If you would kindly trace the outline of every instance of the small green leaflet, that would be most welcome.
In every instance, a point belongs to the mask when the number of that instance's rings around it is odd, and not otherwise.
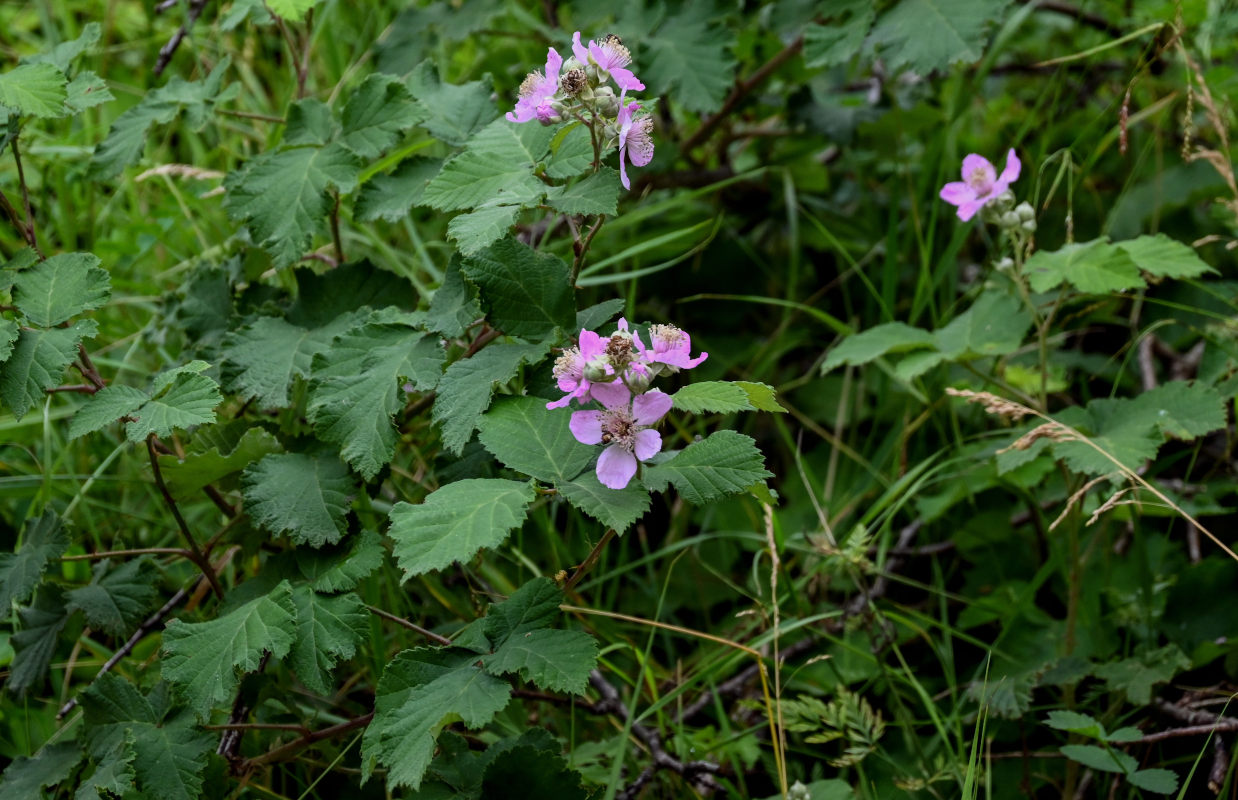
[[[567,409],[547,409],[543,399],[523,396],[506,398],[497,403],[479,422],[479,438],[483,445],[507,467],[542,481],[558,483],[574,478],[590,465],[600,451],[595,447],[579,443],[570,431],[569,425],[571,414]]]
[[[170,622],[164,630],[162,672],[165,679],[178,685],[189,706],[199,718],[205,718],[213,708],[231,700],[239,678],[238,671],[251,672],[257,669],[264,653],[270,653],[276,661],[287,655],[294,641],[296,611],[289,582],[283,581],[267,595],[257,598],[214,620],[198,623],[186,623],[178,619]]]
[[[11,637],[10,642],[15,652],[5,687],[9,692],[21,696],[31,687],[41,685],[57,647],[61,632],[69,618],[63,594],[58,586],[44,583],[38,590],[33,604],[19,611],[20,631]]]
[[[410,72],[405,83],[427,115],[421,124],[434,138],[453,146],[463,146],[473,135],[499,115],[492,99],[493,88],[487,82],[476,81],[458,85],[442,83],[435,65],[426,60]],[[455,18],[473,20],[481,18],[481,12],[472,10],[466,15],[444,8],[444,12]]]
[[[613,490],[601,484],[593,470],[584,472],[572,480],[557,483],[556,487],[561,495],[577,508],[620,534],[648,512],[651,502],[650,495],[640,481],[634,478],[623,490]]]
[[[39,117],[62,117],[67,96],[65,75],[52,64],[23,64],[7,72],[0,73],[0,105],[21,114]]]
[[[20,327],[16,320],[4,318],[0,318],[0,364],[3,364],[9,357],[13,350],[13,345],[19,335]]]
[[[316,549],[296,548],[293,553],[297,569],[315,591],[327,593],[353,590],[362,579],[369,576],[384,563],[386,552],[379,534],[367,530],[346,539],[338,545]]]
[[[0,553],[0,608],[9,610],[14,602],[23,604],[32,596],[49,562],[62,554],[70,545],[70,538],[58,514],[51,510],[46,510],[39,518],[32,517],[27,520],[21,546],[15,553]]]
[[[314,547],[337,543],[347,530],[346,516],[353,499],[361,489],[345,464],[332,454],[283,453],[268,455],[246,469],[242,478],[245,509],[259,526],[275,536],[287,534],[293,542]]]
[[[514,378],[521,365],[535,363],[545,355],[548,346],[544,344],[525,344],[513,342],[492,344],[470,357],[456,362],[449,367],[443,376],[432,410],[432,419],[441,426],[444,447],[459,455],[470,439],[482,414],[489,405],[495,387]]]
[[[592,164],[594,155],[588,128],[578,122],[574,122],[560,129],[551,141],[551,154],[547,162],[546,173],[548,177],[555,179],[566,179],[586,172]]]
[[[862,365],[889,353],[929,347],[933,345],[932,333],[898,322],[882,323],[865,331],[848,336],[831,351],[822,367],[822,372],[827,372],[843,364]]]
[[[43,400],[45,390],[57,386],[66,368],[76,355],[79,342],[96,334],[98,325],[92,320],[79,320],[69,327],[42,330],[27,328],[21,330],[13,350],[0,373],[0,396],[12,411],[19,421],[35,403]]]
[[[89,625],[118,637],[126,636],[139,625],[153,607],[157,594],[157,576],[149,559],[143,556],[114,566],[107,560],[95,564],[90,584],[66,591],[69,614],[78,609],[83,611]]]
[[[227,387],[256,399],[262,409],[284,408],[289,404],[289,392],[295,377],[309,377],[313,356],[328,349],[332,340],[359,322],[359,313],[340,315],[323,327],[309,329],[292,324],[282,317],[264,316],[237,330],[229,332],[225,338],[223,350],[223,373]]]
[[[281,452],[282,448],[277,439],[262,427],[251,427],[248,421],[238,420],[232,424],[199,428],[183,459],[179,459],[173,454],[159,455],[158,460],[165,479],[175,499],[182,501],[209,484],[223,481],[268,454]]]
[[[548,193],[548,204],[555,209],[566,214],[597,215],[616,215],[621,186],[618,171],[604,166],[600,171],[593,173],[571,185]]]
[[[729,430],[721,430],[700,441],[694,443],[660,463],[646,467],[641,477],[646,486],[653,491],[664,491],[669,483],[673,483],[681,495],[690,502],[700,505],[729,494],[740,493],[773,475],[764,468],[764,459],[752,438]]]
[[[95,393],[86,404],[78,408],[70,424],[69,439],[75,439],[92,432],[99,430],[120,418],[130,415],[149,400],[147,394],[138,389],[120,384],[113,384]]]
[[[534,498],[533,487],[526,482],[496,479],[466,479],[446,485],[428,495],[421,504],[397,503],[390,512],[391,524],[388,534],[395,543],[393,554],[406,579],[471,559],[480,549],[500,546],[512,530],[523,524],[528,505]]]
[[[408,215],[412,207],[419,204],[427,184],[441,170],[442,162],[436,159],[412,158],[403,161],[392,173],[376,175],[364,183],[357,197],[355,208],[356,217],[361,221],[373,221],[379,219],[396,222]]]
[[[875,6],[868,0],[837,0],[827,8],[828,19],[823,24],[809,23],[804,32],[803,54],[805,65],[811,69],[844,64],[858,51],[867,35],[875,16]]]
[[[223,401],[218,385],[212,378],[192,371],[174,371],[170,383],[165,379],[170,376],[168,370],[155,378],[154,387],[157,394],[129,415],[136,419],[126,424],[126,436],[130,442],[139,442],[154,434],[159,437],[168,437],[174,430],[216,421],[214,408]],[[167,387],[167,391],[160,395],[161,380]]]
[[[724,413],[759,410],[785,412],[775,399],[775,390],[766,384],[751,382],[706,381],[689,384],[672,395],[675,409],[697,414],[706,413]]]
[[[921,75],[961,62],[971,63],[979,60],[983,52],[988,24],[1000,14],[1006,3],[993,0],[900,0],[898,4],[886,11],[877,22],[872,34],[874,40],[883,46],[882,53],[888,57],[892,67],[907,66]]]
[[[1205,263],[1190,246],[1170,238],[1163,233],[1154,235],[1144,235],[1131,240],[1117,242],[1113,245],[1122,251],[1144,272],[1154,276],[1180,279],[1197,277],[1206,273],[1216,273],[1215,269]]]
[[[77,742],[69,741],[50,744],[43,747],[32,757],[19,756],[8,764],[0,777],[0,796],[17,800],[24,798],[40,798],[44,796],[42,789],[56,786],[67,780],[82,759],[83,754]]]
[[[52,256],[32,268],[18,272],[14,282],[14,299],[18,308],[33,325],[45,328],[53,327],[85,311],[100,308],[110,296],[110,275],[104,270],[99,268],[100,258],[88,253],[65,253]]]
[[[499,118],[471,138],[463,152],[447,161],[439,174],[425,187],[422,202],[436,209],[447,211],[478,207],[505,190],[513,196],[536,197],[544,191],[544,184],[533,175],[532,168],[547,154],[552,131],[539,125],[519,125]]]
[[[266,4],[271,12],[289,21],[296,22],[301,20],[309,10],[317,4],[318,0],[267,0]]]
[[[342,144],[363,159],[375,159],[398,141],[402,132],[413,126],[422,119],[421,109],[415,104],[406,86],[393,76],[372,73],[350,95],[341,114],[342,130]]]
[[[585,632],[541,629],[510,637],[488,658],[483,659],[486,669],[492,673],[518,673],[522,678],[548,690],[583,695],[588,684],[588,673],[595,666],[597,658],[597,645],[595,640]]]
[[[289,663],[306,687],[322,695],[331,693],[331,674],[337,662],[351,658],[368,629],[370,615],[361,599],[354,592],[333,596],[322,595],[303,585],[294,590],[293,599],[296,609],[296,638],[291,649]]]
[[[433,295],[425,320],[425,326],[427,330],[438,332],[447,337],[457,337],[463,335],[466,329],[482,316],[476,289],[464,276],[461,270],[459,256],[453,256],[446,269],[442,283]]]

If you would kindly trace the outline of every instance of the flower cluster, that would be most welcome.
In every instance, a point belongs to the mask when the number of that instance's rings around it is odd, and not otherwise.
[[[505,116],[509,121],[519,123],[536,120],[544,125],[557,124],[566,119],[578,119],[590,127],[595,147],[604,150],[615,144],[619,147],[620,178],[624,187],[630,189],[626,165],[646,166],[653,157],[652,120],[648,115],[640,114],[641,104],[627,98],[628,91],[642,91],[645,87],[629,68],[631,53],[618,36],[611,34],[583,45],[579,30],[573,34],[572,56],[565,60],[554,48],[548,48],[545,70],[529,73],[521,85],[515,109]],[[608,85],[612,81],[621,93],[616,97],[614,88]]]
[[[553,374],[564,397],[546,404],[549,409],[562,408],[575,399],[580,405],[596,402],[601,408],[573,412],[569,427],[577,440],[585,444],[608,445],[598,459],[596,473],[600,483],[612,489],[624,489],[636,473],[638,461],[646,461],[661,450],[661,435],[652,427],[672,408],[671,396],[649,386],[657,376],[697,366],[707,358],[707,352],[692,358],[690,335],[673,325],[652,325],[649,330],[650,346],[646,346],[638,333],[631,331],[626,319],[619,319],[617,331],[606,338],[586,329],[580,332],[577,345],[566,349],[556,361]]]

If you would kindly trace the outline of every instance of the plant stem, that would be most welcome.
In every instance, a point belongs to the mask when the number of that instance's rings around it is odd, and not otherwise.
[[[415,624],[410,621],[396,615],[390,613],[371,605],[366,605],[367,609],[372,613],[382,618],[400,625],[421,635],[443,646],[449,646],[453,643],[447,638]]]
[[[586,573],[596,562],[600,556],[602,550],[605,546],[615,535],[615,531],[611,528],[607,528],[606,532],[590,552],[584,561],[575,571],[564,586],[564,593],[572,591]]]
[[[245,760],[240,764],[239,771],[244,773],[266,765],[287,760],[297,752],[319,741],[331,738],[355,729],[367,726],[373,719],[374,711],[364,715],[315,732],[308,733],[294,741],[276,748],[261,756]]]
[[[169,490],[163,478],[158,462],[156,447],[157,437],[152,432],[147,438],[147,448],[156,483],[180,530],[189,547],[188,557],[200,568],[217,597],[223,599],[223,590],[211,565],[200,549]]]
[[[575,255],[569,274],[569,285],[575,288],[577,278],[585,257],[595,236],[607,217],[602,213],[597,219],[583,240],[577,240],[574,244],[573,248]]]

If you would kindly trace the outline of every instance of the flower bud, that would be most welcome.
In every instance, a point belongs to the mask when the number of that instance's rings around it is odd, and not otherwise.
[[[804,784],[798,780],[788,789],[787,796],[787,800],[811,800],[812,794],[811,790]]]
[[[1000,195],[993,201],[1000,211],[1006,211],[1012,209],[1015,203],[1015,196],[1013,192],[1009,190],[1007,190]]]
[[[1004,257],[995,263],[995,269],[1000,272],[1008,272],[1014,270],[1014,261],[1009,257]]]
[[[628,388],[635,394],[640,394],[647,390],[653,379],[653,375],[647,372],[642,372],[631,368],[625,377],[625,382]]]
[[[1033,219],[1028,219],[1030,220],[1023,221],[1021,225],[1022,229],[1026,232],[1031,233],[1035,232],[1037,229],[1037,222]]]
[[[598,356],[586,363],[582,371],[583,377],[591,382],[605,382],[610,377],[608,369],[609,363],[605,356]]]
[[[999,224],[1005,228],[1014,228],[1019,226],[1021,221],[1018,215],[1012,211],[1008,211],[1001,214],[999,218]]]
[[[1021,222],[1035,219],[1035,213],[1033,208],[1028,202],[1024,201],[1019,204],[1013,211],[1019,216]]]

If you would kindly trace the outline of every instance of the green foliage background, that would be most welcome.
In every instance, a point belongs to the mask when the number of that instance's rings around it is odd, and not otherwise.
[[[0,4],[0,672],[0,797],[62,798],[595,797],[1186,797],[1234,792],[1230,700],[1238,678],[1233,557],[1238,194],[1231,158],[1238,11],[1229,0],[1039,3],[969,0],[573,3],[41,0]],[[616,318],[682,326],[710,359],[664,384],[676,404],[661,429],[666,448],[625,491],[606,490],[553,400],[552,363],[581,327],[610,333]],[[623,37],[654,119],[655,159],[622,191],[612,150],[596,170],[586,128],[504,122],[523,78],[574,32]],[[957,218],[937,193],[973,151],[1001,164],[1012,147],[1024,165],[1013,190],[1035,210],[1035,230]]]

